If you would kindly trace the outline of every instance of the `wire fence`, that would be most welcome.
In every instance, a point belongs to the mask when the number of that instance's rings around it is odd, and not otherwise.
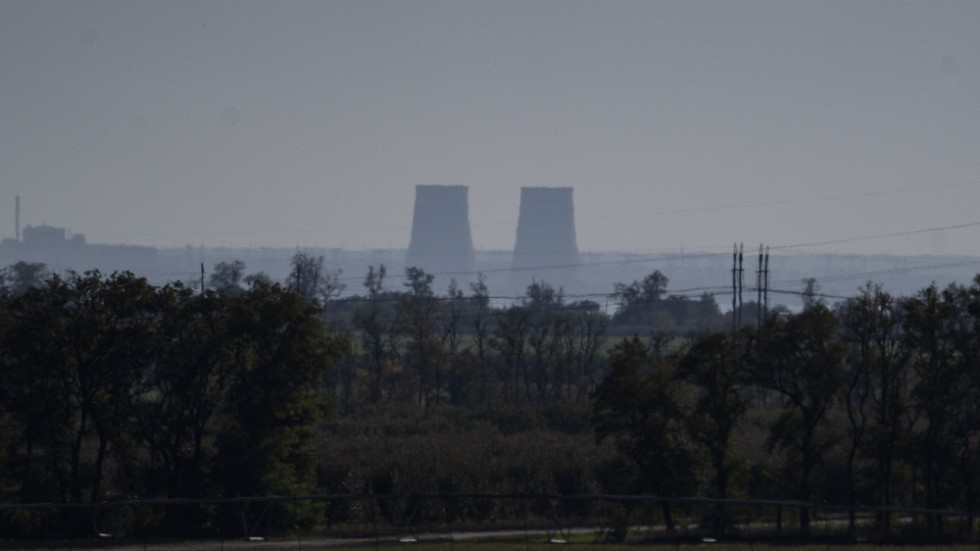
[[[976,512],[900,507],[877,507],[778,500],[729,499],[619,495],[448,494],[361,494],[247,497],[200,499],[141,499],[83,503],[0,504],[0,547],[27,541],[121,542],[134,541],[149,543],[179,539],[207,541],[251,541],[284,540],[359,545],[384,542],[451,541],[493,541],[507,538],[559,543],[573,541],[613,545],[639,542],[726,541],[808,541],[932,543],[976,542]]]

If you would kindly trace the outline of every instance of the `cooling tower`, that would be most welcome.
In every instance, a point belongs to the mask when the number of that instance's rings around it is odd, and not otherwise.
[[[528,281],[533,278],[544,279],[555,285],[563,284],[574,279],[574,266],[579,261],[574,220],[573,187],[522,187],[516,242],[513,255],[513,265],[518,271],[514,276],[520,276],[524,272],[524,279]]]
[[[406,266],[420,268],[429,273],[453,275],[453,272],[472,272],[474,256],[468,213],[468,188],[464,186],[452,186],[418,185],[416,189],[416,194],[410,243],[407,253]],[[454,276],[459,280],[465,280],[465,273]]]

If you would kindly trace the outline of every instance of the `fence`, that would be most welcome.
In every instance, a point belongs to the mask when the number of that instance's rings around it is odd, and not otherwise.
[[[353,544],[375,542],[458,540],[483,541],[506,537],[542,541],[577,541],[610,544],[633,542],[739,540],[949,542],[974,540],[974,516],[973,512],[897,507],[888,508],[777,500],[682,498],[616,495],[444,494],[352,494],[341,495],[273,496],[200,499],[143,499],[82,503],[0,504],[0,539],[10,542],[30,540],[133,540],[147,542],[189,538],[214,541],[295,538]]]

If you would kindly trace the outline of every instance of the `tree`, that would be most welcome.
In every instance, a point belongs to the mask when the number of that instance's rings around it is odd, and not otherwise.
[[[611,437],[619,450],[632,460],[639,470],[638,489],[666,497],[678,497],[691,490],[694,481],[691,450],[685,445],[685,434],[680,402],[683,398],[683,391],[677,384],[673,367],[665,362],[653,364],[650,351],[638,338],[634,337],[619,342],[610,353],[610,372],[597,389],[594,398],[592,424],[599,442]],[[660,502],[668,531],[674,531],[673,518],[669,502]]]
[[[140,416],[140,434],[148,443],[151,456],[162,473],[167,497],[195,498],[206,495],[206,481],[213,459],[213,444],[207,437],[213,432],[215,417],[227,399],[226,393],[236,366],[233,341],[229,328],[231,299],[227,296],[211,292],[198,294],[180,285],[160,288],[163,310],[160,325],[161,332],[167,336],[169,343],[161,352],[147,382],[152,390],[142,398]],[[203,519],[192,512],[180,515],[174,522],[185,525],[202,524]]]
[[[549,394],[549,386],[553,387],[553,394],[559,394],[559,378],[555,372],[561,349],[561,331],[566,328],[563,322],[563,293],[561,289],[555,290],[549,283],[534,281],[527,289],[522,305],[527,310],[526,341],[528,348],[527,361],[523,365],[523,372],[526,396],[529,402],[536,400],[540,403],[544,402]],[[532,396],[531,387],[532,380],[536,392]]]
[[[659,301],[665,292],[669,279],[657,269],[652,273],[647,275],[641,282],[634,280],[631,284],[615,283],[613,295],[619,302],[619,313],[624,313],[630,309],[648,303]]]
[[[31,288],[39,286],[49,277],[45,263],[35,263],[23,261],[19,261],[14,264],[9,266],[0,273],[0,287],[8,286],[11,293],[15,295],[21,295]]]
[[[526,374],[528,328],[530,321],[529,311],[520,305],[512,305],[506,308],[495,311],[494,318],[495,329],[490,344],[499,353],[502,364],[503,393],[505,398],[517,403],[521,401],[521,385],[522,375]],[[529,392],[525,378],[525,395]]]
[[[259,284],[233,299],[229,315],[235,369],[231,373],[227,403],[222,415],[217,466],[225,496],[272,495],[301,495],[310,493],[316,488],[315,453],[315,437],[327,414],[330,401],[323,389],[324,377],[346,345],[326,332],[320,317],[320,309],[296,293],[276,285]],[[318,507],[311,504],[290,504],[280,522],[308,526],[317,520]]]
[[[368,380],[369,402],[377,404],[382,400],[389,373],[390,359],[395,353],[386,343],[386,335],[393,331],[394,325],[393,316],[388,315],[390,309],[381,308],[384,295],[383,283],[387,268],[382,264],[376,269],[370,266],[363,284],[368,293],[365,303],[366,307],[359,308],[355,311],[353,322],[356,328],[360,330],[360,348],[364,357],[365,373]]]
[[[690,334],[695,332],[716,331],[724,327],[724,318],[712,294],[704,293],[695,301],[684,295],[666,295],[668,278],[659,271],[655,271],[640,281],[634,281],[630,284],[616,283],[614,287],[613,296],[618,302],[618,307],[611,321],[612,330],[622,334],[630,335],[646,333],[650,331],[668,331],[676,335]]]
[[[668,278],[657,270],[645,277],[642,283],[642,296],[644,300],[655,301],[660,300],[667,287],[668,282]]]
[[[442,378],[444,369],[442,352],[436,328],[438,302],[434,295],[432,288],[434,276],[419,268],[409,267],[406,271],[406,281],[404,285],[410,290],[398,303],[398,325],[402,333],[407,337],[406,356],[418,379],[417,397],[419,406],[424,408],[432,398],[437,404],[440,400],[443,382]]]
[[[810,277],[802,280],[805,289],[802,292],[803,308],[808,309],[818,305],[823,304],[823,300],[819,295],[821,288],[815,277]]]
[[[857,501],[857,462],[863,449],[867,449],[874,466],[872,481],[880,507],[893,507],[893,476],[894,464],[901,441],[908,436],[903,429],[902,417],[907,411],[910,380],[907,371],[907,350],[901,339],[902,311],[896,301],[878,285],[869,283],[860,289],[860,295],[844,303],[837,313],[841,321],[842,337],[849,348],[848,360],[845,364],[844,385],[841,396],[848,422],[850,440],[847,452],[847,470],[848,500],[853,506]],[[888,532],[891,515],[885,514],[880,519],[882,528]],[[855,519],[853,509],[850,515],[850,529],[854,531]]]
[[[475,348],[476,364],[480,380],[479,403],[485,404],[488,396],[489,369],[488,358],[490,350],[491,339],[489,328],[492,318],[492,314],[489,302],[489,294],[484,275],[480,273],[476,282],[470,283],[471,295],[470,300],[473,304],[472,327],[472,336]]]
[[[973,511],[980,500],[980,488],[977,481],[980,476],[980,275],[977,275],[969,286],[958,286],[948,288],[946,295],[955,306],[957,314],[951,327],[950,335],[957,351],[956,361],[962,386],[958,393],[961,398],[956,405],[951,432],[954,438],[954,447],[957,458],[957,468],[963,501],[960,507],[966,510]],[[972,523],[969,528],[972,534]]]
[[[249,274],[242,278],[242,282],[249,288],[258,284],[270,285],[274,282],[271,277],[265,272],[260,271]]]
[[[340,294],[345,289],[339,279],[341,271],[328,272],[325,268],[323,256],[314,256],[301,252],[296,252],[291,260],[291,270],[287,278],[287,286],[295,291],[309,301],[319,300],[322,306]]]
[[[63,366],[67,361],[63,347],[55,345],[66,323],[59,311],[61,305],[69,302],[70,286],[60,278],[53,277],[45,282],[44,289],[35,289],[17,296],[5,297],[3,306],[2,361],[0,365],[0,417],[11,431],[11,449],[4,473],[9,482],[17,481],[18,488],[11,490],[20,502],[63,501],[69,499],[71,426],[75,423],[77,410],[67,384],[61,384],[69,377]]]
[[[837,320],[827,308],[821,305],[816,305],[785,320],[770,318],[760,331],[752,377],[757,385],[774,392],[781,400],[782,412],[770,430],[770,449],[777,447],[789,451],[798,473],[797,500],[808,502],[812,494],[812,476],[829,444],[824,428],[828,410],[835,400],[843,380],[842,365],[848,350],[836,336]],[[810,522],[809,507],[800,507],[800,527],[805,534],[809,533]]]
[[[441,310],[440,322],[441,330],[440,344],[448,355],[448,372],[449,379],[448,388],[451,401],[454,405],[458,405],[464,401],[469,376],[465,371],[467,352],[462,346],[463,316],[466,310],[467,300],[459,288],[455,279],[451,279],[446,298],[445,305]]]
[[[241,284],[244,277],[245,263],[239,260],[229,262],[220,262],[215,265],[213,270],[209,277],[208,282],[209,287],[216,290],[221,293],[234,295],[243,292]]]
[[[133,431],[132,422],[144,379],[160,346],[157,336],[158,307],[155,289],[144,280],[128,273],[116,274],[104,279],[98,271],[71,275],[66,279],[52,277],[41,287],[32,288],[9,303],[12,326],[5,336],[4,342],[20,394],[18,400],[35,419],[24,424],[28,455],[33,455],[36,443],[48,448],[54,472],[61,476],[58,499],[97,501],[103,499],[104,470],[109,452],[122,450],[122,438]],[[92,442],[95,456],[83,456],[82,449]],[[67,473],[63,467],[56,455],[68,458]]]
[[[950,474],[956,471],[957,459],[956,441],[953,432],[957,410],[967,396],[970,387],[954,335],[956,326],[960,323],[954,296],[955,286],[941,292],[934,284],[904,301],[903,340],[911,353],[910,359],[915,381],[912,391],[913,406],[922,418],[921,431],[914,435],[915,453],[910,459],[922,474],[925,492],[925,507],[939,508],[949,503],[955,488]],[[929,515],[927,519],[930,530],[942,531],[942,517]]]
[[[386,273],[386,268],[384,264],[380,264],[376,270],[373,266],[369,266],[369,269],[363,284],[367,290],[369,296],[373,298],[378,296],[384,292],[383,286]]]
[[[565,322],[568,327],[562,334],[563,353],[560,362],[567,367],[569,394],[571,394],[572,386],[577,383],[577,398],[582,399],[592,394],[598,384],[596,369],[599,352],[603,344],[606,329],[609,322],[608,316],[600,310],[599,305],[593,302],[583,301],[568,306],[565,311]]]
[[[693,439],[706,450],[714,476],[712,486],[712,498],[729,499],[729,485],[733,469],[732,442],[735,431],[747,412],[750,402],[748,395],[741,389],[746,380],[744,353],[736,347],[736,343],[725,333],[706,334],[696,340],[680,354],[677,360],[679,378],[691,385],[696,397],[696,401],[692,410],[687,416],[687,428]],[[722,533],[727,525],[723,505],[718,505],[711,529],[716,534]]]
[[[344,349],[347,343],[325,332],[318,307],[292,291],[259,281],[238,295],[214,292],[197,293],[179,284],[157,288],[126,272],[104,277],[98,271],[51,278],[19,295],[0,296],[0,489],[5,500],[24,502],[99,502],[115,495],[184,497],[311,493],[316,487],[314,443],[330,405],[323,381],[330,364]],[[187,525],[187,520],[214,526],[203,507],[167,520]],[[290,506],[285,522],[313,522],[313,508]],[[64,523],[76,522],[76,515],[64,515]],[[76,534],[78,526],[64,524]]]

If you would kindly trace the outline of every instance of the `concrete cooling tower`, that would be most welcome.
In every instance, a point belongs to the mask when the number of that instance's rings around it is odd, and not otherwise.
[[[573,187],[522,187],[521,192],[519,218],[512,264],[515,269],[514,276],[525,280],[529,283],[531,279],[543,279],[556,286],[570,283],[574,279],[575,271],[574,266],[579,261],[574,220]]]
[[[447,274],[447,272],[469,272],[473,270],[474,254],[469,221],[468,204],[468,188],[463,186],[418,185],[416,189],[416,194],[410,243],[407,253],[406,266],[420,268],[431,274],[446,274],[460,281],[466,281],[469,274]]]

